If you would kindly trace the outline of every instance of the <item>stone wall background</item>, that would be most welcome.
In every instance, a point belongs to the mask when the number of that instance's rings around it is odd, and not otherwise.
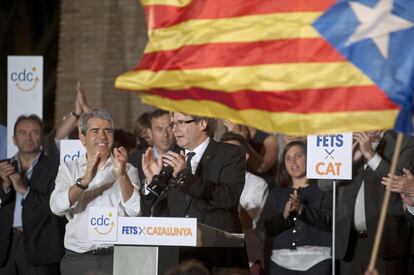
[[[93,107],[102,107],[108,109],[113,115],[116,128],[121,128],[128,131],[132,131],[135,119],[142,113],[154,109],[149,106],[141,104],[139,97],[133,93],[117,91],[114,86],[115,77],[133,68],[137,64],[146,44],[146,28],[144,11],[137,0],[61,0],[60,29],[59,35],[57,81],[55,104],[55,126],[59,123],[63,116],[73,111],[76,92],[75,86],[77,80],[80,80],[86,92],[88,103]]]

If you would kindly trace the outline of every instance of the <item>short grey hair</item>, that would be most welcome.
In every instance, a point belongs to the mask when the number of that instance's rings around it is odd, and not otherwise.
[[[111,128],[114,129],[114,125],[113,121],[112,116],[108,111],[104,109],[99,108],[97,109],[93,109],[92,111],[83,113],[80,117],[78,122],[78,126],[79,132],[83,134],[84,135],[86,135],[88,128],[88,123],[89,119],[93,118],[97,118],[109,121],[111,125]]]

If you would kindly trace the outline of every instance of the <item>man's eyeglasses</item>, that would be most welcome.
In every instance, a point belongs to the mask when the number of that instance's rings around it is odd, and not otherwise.
[[[169,124],[169,125],[171,129],[175,127],[174,126],[180,127],[180,128],[184,126],[185,124],[189,124],[193,122],[197,122],[196,121],[195,119],[190,119],[192,120],[178,120],[174,122],[175,121],[171,121]]]

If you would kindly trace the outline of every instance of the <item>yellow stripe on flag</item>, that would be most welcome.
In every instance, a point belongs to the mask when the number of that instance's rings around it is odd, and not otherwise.
[[[192,0],[141,0],[141,4],[144,6],[159,5],[165,5],[169,6],[182,7],[187,6],[190,2],[191,4]]]
[[[283,112],[284,113],[275,113],[258,110],[249,110],[237,111],[216,102],[208,101],[181,100],[176,101],[153,95],[139,94],[144,103],[156,106],[160,108],[172,111],[180,111],[202,116],[209,116],[213,115],[219,118],[231,118],[232,122],[246,125],[260,129],[267,132],[278,131],[282,131],[286,134],[293,135],[322,134],[334,134],[342,132],[363,131],[392,128],[399,110],[338,112],[328,113],[317,113],[303,114]]]
[[[298,63],[259,65],[241,67],[228,67],[185,70],[175,70],[155,72],[143,70],[128,72],[118,77],[115,84],[118,89],[137,90],[145,91],[154,88],[160,88],[172,90],[176,90],[187,89],[191,87],[197,87],[212,90],[225,91],[229,92],[243,90],[247,89],[259,91],[283,91],[307,89],[359,86],[371,85],[372,81],[362,73],[352,64],[348,62],[334,62],[330,63]]]
[[[319,33],[310,25],[322,14],[318,12],[293,12],[291,13],[278,13],[262,15],[247,16],[222,19],[209,19],[191,20],[166,28],[156,29],[149,32],[149,41],[145,50],[146,53],[157,51],[176,49],[186,45],[200,45],[209,43],[230,42],[251,42],[295,38],[311,38],[320,37]]]

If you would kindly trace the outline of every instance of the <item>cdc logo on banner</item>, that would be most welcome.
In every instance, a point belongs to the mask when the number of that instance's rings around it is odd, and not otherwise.
[[[8,141],[7,154],[9,158],[17,152],[17,147],[12,143],[13,127],[17,117],[23,114],[36,114],[42,119],[43,107],[43,56],[8,56],[7,61],[7,109]]]
[[[80,140],[61,140],[60,143],[60,164],[64,163],[68,163],[77,159],[84,155],[86,153],[86,149],[85,148],[82,144]]]
[[[89,210],[88,229],[89,235],[89,239],[95,241],[112,243],[117,241],[117,228],[118,222],[117,209],[112,207],[90,207]]]

